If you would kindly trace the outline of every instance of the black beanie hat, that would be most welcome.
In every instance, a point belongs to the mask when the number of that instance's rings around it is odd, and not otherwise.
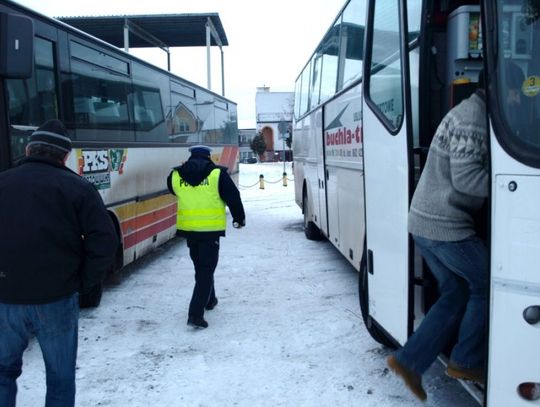
[[[71,140],[62,122],[56,119],[52,119],[47,121],[43,124],[35,131],[34,131],[30,137],[28,145],[37,144],[43,144],[51,146],[68,153],[72,150]]]

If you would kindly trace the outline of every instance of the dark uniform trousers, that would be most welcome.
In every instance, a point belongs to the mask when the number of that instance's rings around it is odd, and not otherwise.
[[[195,270],[195,284],[192,297],[189,308],[189,316],[196,317],[202,317],[204,313],[204,307],[209,303],[215,301],[214,278],[214,272],[218,262],[219,252],[219,237],[209,239],[187,239],[187,244],[190,250],[190,256],[193,262]]]

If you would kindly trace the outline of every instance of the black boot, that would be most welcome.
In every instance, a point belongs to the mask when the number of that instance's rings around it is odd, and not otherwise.
[[[218,299],[215,297],[214,296],[214,300],[209,302],[205,307],[206,310],[213,310],[218,303]]]
[[[187,323],[190,326],[192,326],[196,328],[207,328],[208,326],[208,324],[206,320],[202,317],[189,316]]]

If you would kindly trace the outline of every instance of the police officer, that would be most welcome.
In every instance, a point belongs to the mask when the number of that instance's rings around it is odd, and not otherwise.
[[[186,238],[195,270],[195,284],[191,301],[189,306],[188,325],[198,328],[207,328],[208,324],[204,317],[204,311],[213,309],[218,303],[214,288],[214,272],[218,262],[219,252],[219,237],[225,236],[226,224],[226,210],[224,206],[228,206],[233,218],[233,227],[238,228],[245,226],[245,214],[239,191],[227,172],[225,168],[215,165],[211,158],[211,149],[203,145],[194,145],[189,150],[191,155],[187,162],[173,169],[167,179],[168,190],[178,198],[177,219],[177,234]]]

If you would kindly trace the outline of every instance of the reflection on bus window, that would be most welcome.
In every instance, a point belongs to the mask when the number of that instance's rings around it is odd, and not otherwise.
[[[532,51],[540,45],[540,28],[538,2],[528,1],[516,1],[504,0],[499,2],[499,7],[504,11],[500,15],[499,28],[499,57],[496,83],[504,120],[507,128],[513,135],[526,143],[540,147],[540,135],[538,131],[540,124],[540,53]]]

